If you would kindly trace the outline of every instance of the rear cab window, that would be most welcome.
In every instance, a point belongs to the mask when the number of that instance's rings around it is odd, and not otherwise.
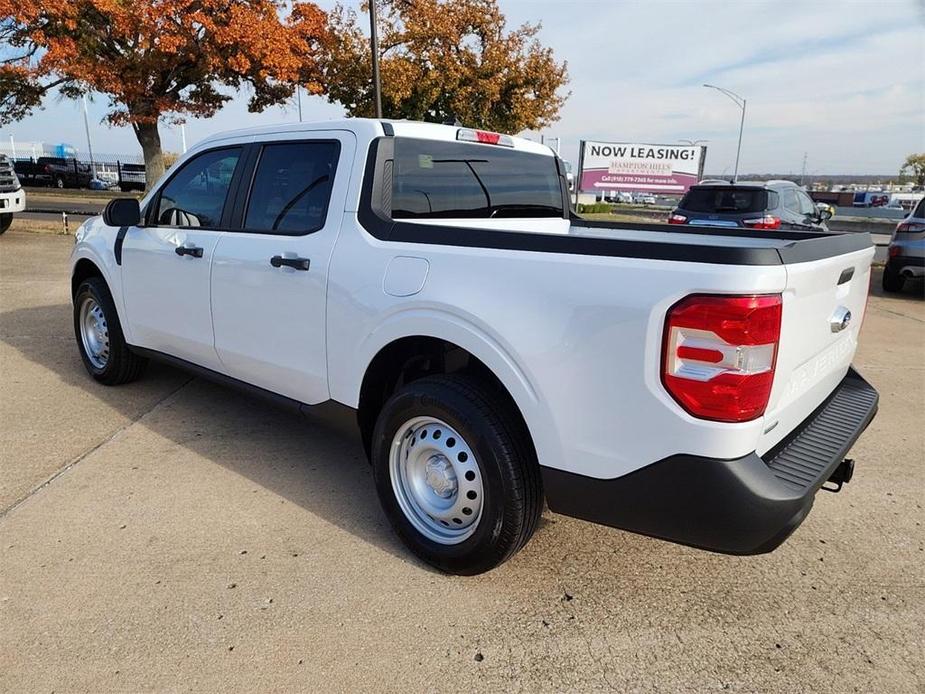
[[[733,214],[756,213],[776,207],[776,194],[763,188],[725,187],[695,187],[689,190],[680,203],[679,208],[687,211],[714,214],[729,213]]]
[[[521,151],[502,146],[435,140],[396,138],[392,171],[391,218],[398,220],[533,218],[562,218],[566,215],[558,169],[554,156]]]

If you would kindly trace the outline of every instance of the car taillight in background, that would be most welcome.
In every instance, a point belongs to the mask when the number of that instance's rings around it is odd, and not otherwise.
[[[683,215],[676,213],[672,213],[668,218],[668,224],[687,224],[687,217]]]
[[[910,222],[902,222],[897,225],[895,232],[898,233],[916,233],[925,232],[925,224]]]
[[[900,255],[901,251],[902,250],[900,246],[890,245],[888,248],[888,256],[891,258]]]
[[[699,418],[723,422],[746,422],[761,416],[767,407],[775,372],[782,313],[782,298],[780,294],[767,295],[690,295],[676,304],[668,311],[663,338],[662,381],[669,394],[690,414]]]
[[[771,215],[767,215],[760,218],[743,220],[743,224],[749,228],[760,229],[776,229],[780,228],[781,222],[780,218]]]

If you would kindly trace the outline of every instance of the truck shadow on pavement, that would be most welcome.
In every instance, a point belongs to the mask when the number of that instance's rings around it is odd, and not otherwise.
[[[87,398],[97,399],[162,438],[194,454],[219,465],[394,556],[428,569],[399,543],[379,507],[371,472],[360,442],[329,427],[256,398],[153,361],[140,381],[115,388],[100,385],[87,375],[74,344],[70,304],[22,308],[0,314],[0,338],[28,360],[52,372],[64,388],[81,388]],[[139,416],[137,398],[132,396],[131,389],[151,388],[154,383],[164,395]],[[150,459],[143,461],[146,467],[160,464],[158,450],[152,450]],[[24,409],[22,426],[28,426],[29,412]],[[60,436],[68,436],[63,427]],[[70,461],[61,460],[61,468]]]

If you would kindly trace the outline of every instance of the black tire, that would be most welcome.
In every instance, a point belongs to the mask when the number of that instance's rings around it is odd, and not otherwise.
[[[905,280],[895,269],[891,269],[889,262],[884,269],[882,279],[882,287],[884,291],[894,293],[902,291]]]
[[[479,380],[456,375],[441,375],[422,378],[403,387],[386,402],[377,419],[371,449],[373,471],[380,502],[395,531],[411,551],[425,562],[444,572],[462,575],[472,575],[488,571],[507,560],[526,544],[536,529],[543,508],[543,493],[540,472],[533,446],[522,422],[506,403],[506,399],[491,386]],[[465,440],[475,454],[483,487],[481,516],[472,535],[458,544],[442,544],[430,539],[416,529],[403,512],[393,489],[390,467],[390,456],[393,440],[400,427],[414,418],[423,416],[434,417],[453,427]]]
[[[99,277],[91,277],[82,282],[75,293],[73,309],[75,335],[82,361],[89,374],[96,380],[106,385],[119,385],[133,381],[140,377],[147,364],[147,360],[132,352],[125,341],[118,315],[110,292],[104,280]],[[107,326],[109,341],[109,353],[105,363],[102,367],[94,365],[87,353],[81,336],[80,317],[81,307],[87,298],[92,298],[102,310]]]
[[[5,213],[0,215],[0,235],[7,231],[11,224],[13,219],[13,213]]]

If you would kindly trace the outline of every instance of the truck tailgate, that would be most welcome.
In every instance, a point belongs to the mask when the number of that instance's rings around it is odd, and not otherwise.
[[[765,418],[765,427],[756,451],[761,454],[770,449],[817,408],[845,376],[854,356],[868,295],[873,247],[862,250],[813,261],[787,265],[787,287],[783,295],[782,323],[775,378]]]

